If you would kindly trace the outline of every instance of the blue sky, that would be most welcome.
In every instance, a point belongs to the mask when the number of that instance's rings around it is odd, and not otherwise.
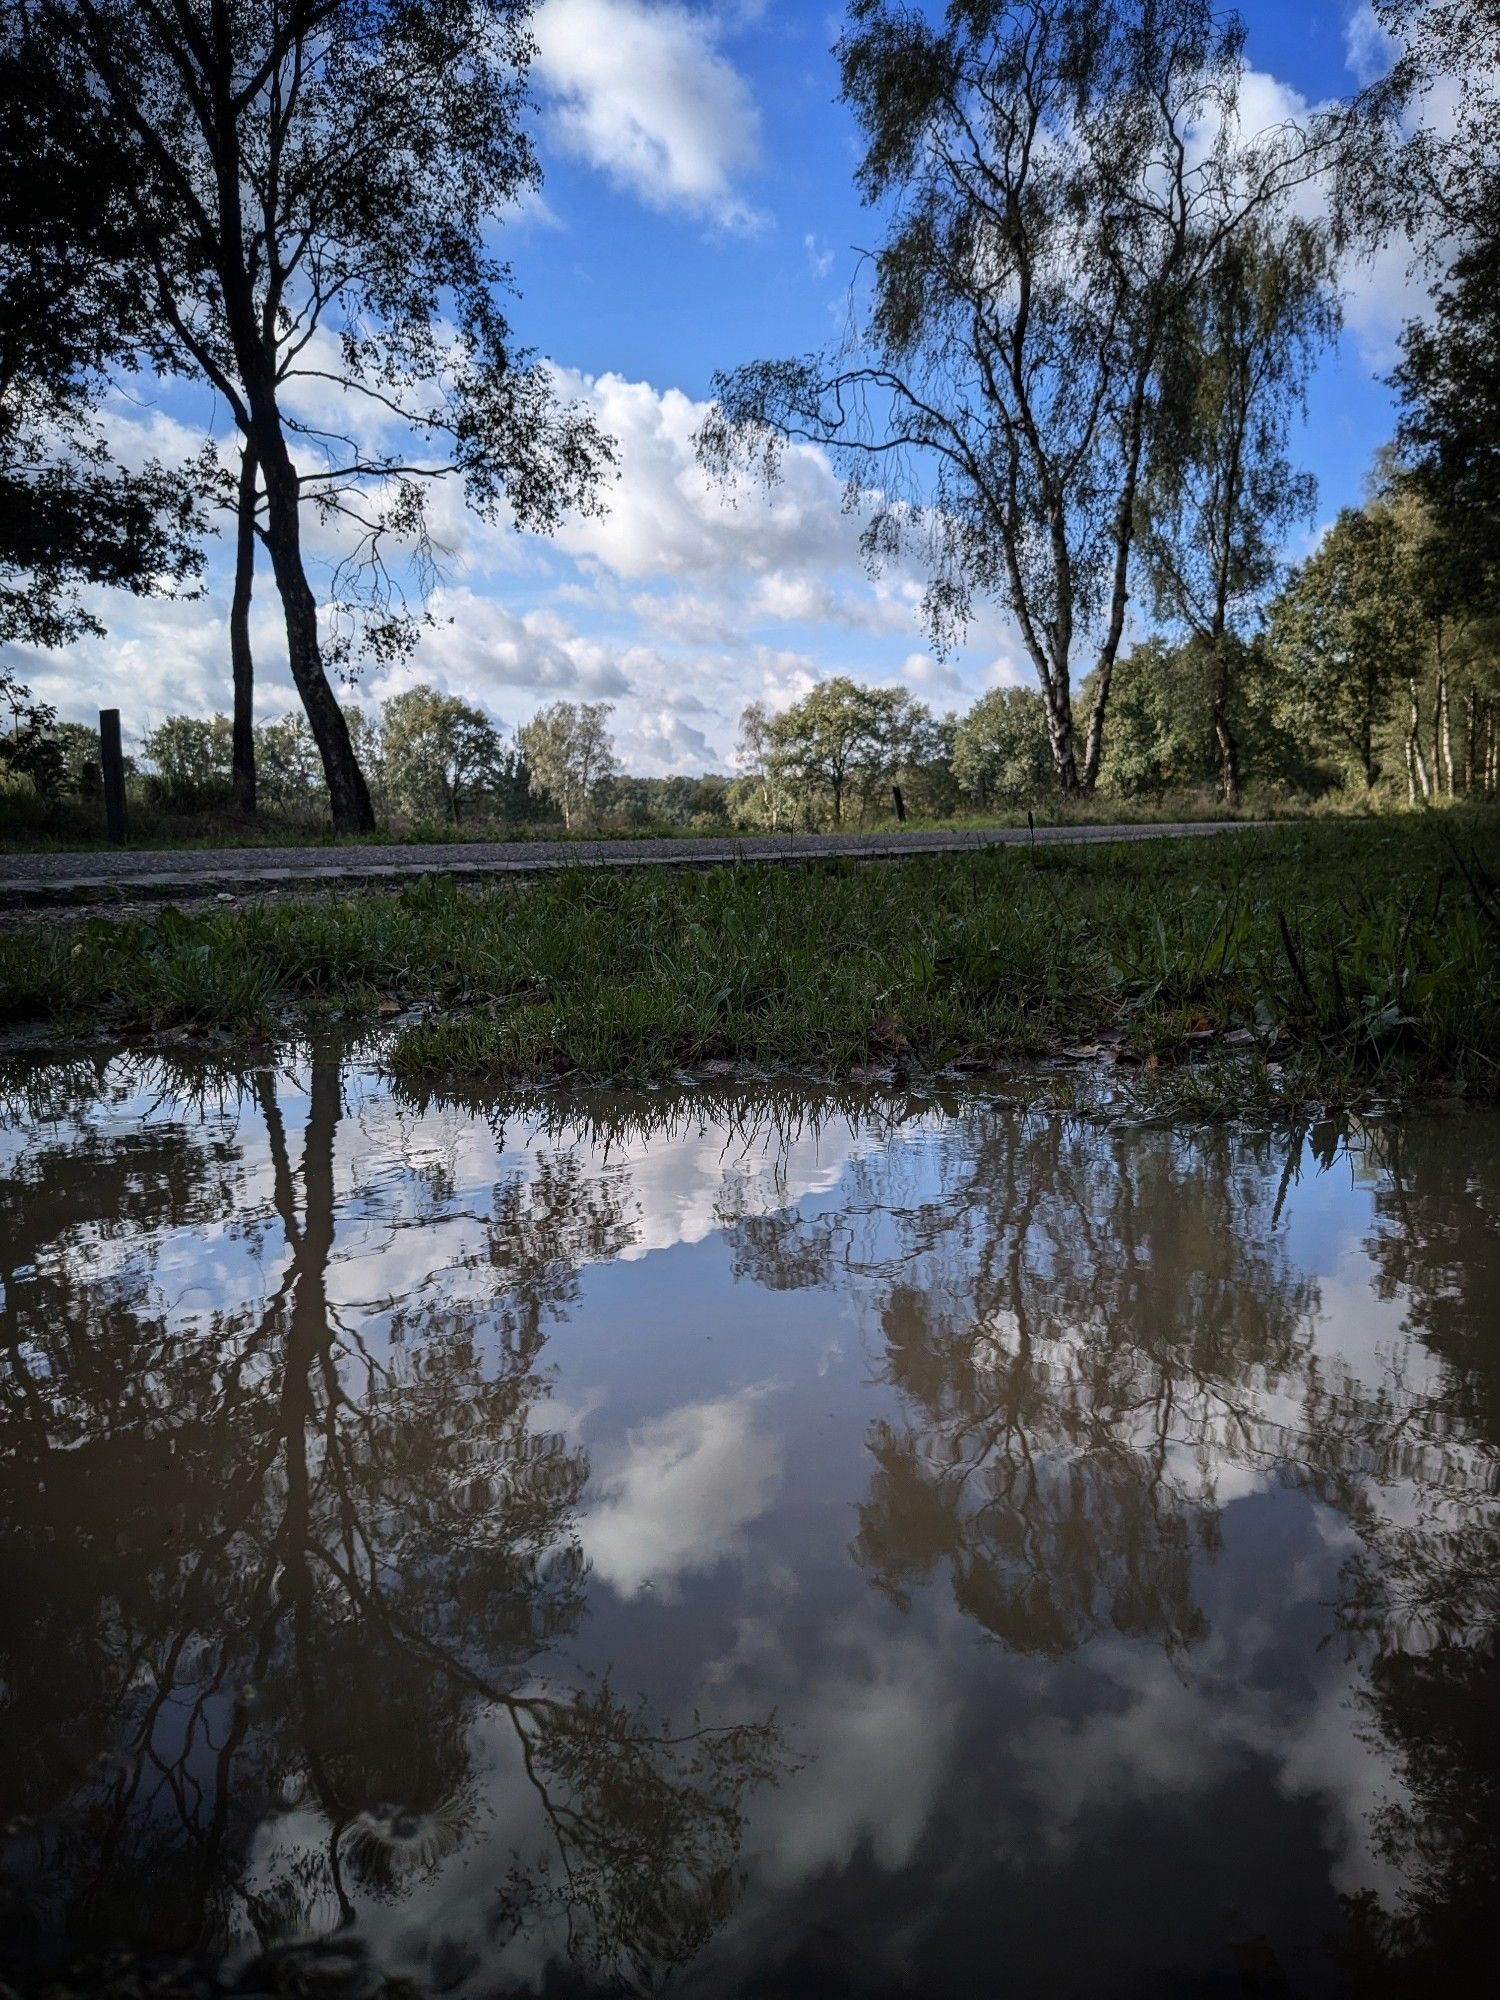
[[[745,701],[787,702],[832,671],[872,681],[904,680],[940,709],[965,706],[988,686],[1029,677],[1002,611],[986,610],[958,651],[936,660],[916,614],[917,575],[864,576],[836,477],[815,452],[799,455],[782,489],[729,504],[697,475],[690,444],[716,367],[822,346],[838,325],[859,247],[875,239],[852,185],[856,133],[837,98],[838,9],[791,0],[543,0],[538,12],[537,131],[546,177],[542,200],[496,230],[523,292],[513,314],[519,336],[553,360],[568,391],[591,399],[620,444],[620,474],[604,521],[568,523],[552,543],[475,524],[451,494],[440,510],[451,557],[432,608],[441,621],[408,665],[360,680],[365,702],[425,678],[474,700],[512,727],[550,698],[608,698],[626,764],[647,773],[725,768]],[[57,658],[24,654],[14,664],[69,716],[119,704],[138,735],[167,713],[227,707],[226,595],[221,544],[199,601],[181,604],[98,599],[110,635]],[[1359,492],[1373,450],[1390,431],[1390,397],[1381,382],[1401,320],[1421,302],[1398,252],[1351,276],[1346,332],[1317,372],[1296,454],[1319,477],[1319,510],[1291,553]],[[1270,120],[1349,89],[1373,58],[1368,18],[1343,0],[1252,0],[1245,13],[1256,103]],[[138,449],[196,443],[203,419],[196,403],[169,386],[139,385],[115,415]],[[260,580],[255,629],[264,718],[293,706],[268,577]]]

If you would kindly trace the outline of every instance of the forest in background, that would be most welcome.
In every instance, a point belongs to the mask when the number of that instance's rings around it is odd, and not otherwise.
[[[837,50],[844,99],[865,139],[856,180],[883,233],[843,340],[824,354],[728,369],[696,443],[704,471],[728,488],[751,473],[774,482],[789,444],[814,441],[845,474],[871,568],[915,558],[934,646],[954,644],[982,601],[1009,615],[1035,684],[991,690],[963,715],[839,674],[782,710],[745,709],[733,773],[649,779],[621,771],[604,704],[555,702],[512,736],[485,710],[423,683],[370,708],[337,696],[336,682],[416,656],[443,556],[429,528],[431,493],[456,480],[476,513],[542,532],[603,504],[616,446],[515,340],[502,306],[515,274],[488,249],[487,217],[541,181],[527,122],[530,6],[511,0],[434,0],[420,36],[387,0],[17,0],[0,31],[0,126],[13,156],[0,179],[0,640],[56,649],[97,628],[95,584],[151,593],[193,586],[217,520],[236,530],[223,714],[167,717],[140,742],[130,780],[138,832],[219,837],[260,824],[335,832],[638,827],[812,828],[1098,807],[1350,808],[1495,796],[1500,668],[1500,20],[1437,0],[1379,0],[1392,66],[1355,97],[1259,133],[1243,125],[1244,24],[1196,0],[1038,0],[951,8],[940,21],[890,0],[853,0]],[[1288,454],[1314,362],[1337,332],[1347,272],[1391,241],[1405,241],[1432,308],[1407,326],[1394,376],[1399,418],[1360,508],[1344,510],[1301,564],[1283,554],[1316,506],[1315,482]],[[13,842],[98,837],[99,744],[0,666],[0,836]],[[181,467],[115,465],[99,417],[107,385],[134,370],[206,383],[232,417],[236,444]],[[286,413],[315,335],[337,345],[336,395],[396,414],[406,434],[379,453]],[[262,565],[280,598],[299,709],[257,726],[248,611]],[[348,548],[319,592],[302,546],[309,524],[338,524]],[[1439,126],[1429,103],[1452,75],[1468,79],[1459,111]]]

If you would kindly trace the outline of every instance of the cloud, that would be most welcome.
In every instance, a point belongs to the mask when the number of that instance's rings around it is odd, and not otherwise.
[[[811,232],[804,236],[804,247],[810,268],[815,278],[822,280],[828,276],[835,262],[835,254],[832,249],[821,247],[818,237]]]
[[[623,1458],[601,1482],[602,1501],[583,1519],[583,1543],[597,1573],[627,1599],[649,1587],[664,1595],[683,1576],[708,1572],[742,1547],[742,1530],[768,1509],[782,1476],[778,1441],[755,1428],[753,1418],[760,1390],[682,1407],[629,1434]]]
[[[1430,308],[1430,287],[1416,270],[1416,249],[1410,239],[1399,232],[1368,253],[1350,256],[1339,275],[1345,325],[1361,366],[1379,374],[1388,371],[1396,359],[1398,333],[1407,320],[1423,316]],[[1317,104],[1266,70],[1248,69],[1240,82],[1236,124],[1240,137],[1249,140],[1284,127],[1304,128],[1327,103]],[[1366,6],[1351,15],[1346,31],[1346,60],[1362,84],[1386,72],[1394,46]],[[1308,219],[1321,219],[1328,211],[1331,189],[1326,174],[1311,178],[1293,195],[1293,206]],[[1441,91],[1428,108],[1428,121],[1441,130],[1451,126],[1451,111]],[[1200,143],[1208,143],[1214,130],[1211,121],[1198,134]]]
[[[370,704],[423,680],[480,705],[509,727],[556,698],[616,703],[612,726],[628,769],[644,774],[692,774],[729,767],[741,709],[753,700],[779,711],[833,673],[884,685],[900,679],[943,707],[962,705],[982,689],[984,663],[1014,651],[1006,622],[995,607],[982,608],[967,648],[944,664],[920,649],[921,576],[900,562],[872,581],[859,553],[860,522],[826,453],[807,445],[786,452],[783,478],[770,490],[752,480],[727,493],[701,472],[692,442],[709,406],[675,388],[555,369],[560,394],[587,403],[619,444],[619,471],[599,516],[567,520],[551,540],[482,521],[465,508],[460,481],[437,482],[430,495],[431,520],[448,572],[430,601],[435,621],[408,662],[365,674],[353,698]],[[142,730],[169,713],[204,713],[228,707],[228,547],[215,541],[203,597],[195,603],[139,603],[118,592],[96,593],[110,638],[83,641],[64,657],[32,654],[16,661],[20,675],[70,719],[122,701]],[[254,635],[258,711],[266,720],[295,707],[276,592],[264,563],[257,580]],[[201,435],[162,412],[128,407],[117,413],[122,445],[132,457],[185,455]],[[308,516],[304,541],[318,592],[349,539],[346,524]]]
[[[949,665],[936,659],[929,653],[919,651],[909,654],[903,662],[899,678],[907,686],[924,699],[963,698],[968,696],[969,690],[963,678]]]
[[[831,624],[852,630],[910,635],[919,620],[921,588],[909,583],[883,587],[860,574],[855,589],[837,589],[825,578],[778,568],[759,579],[748,603],[751,614],[760,619],[807,624]]]
[[[439,624],[425,636],[414,659],[372,681],[372,692],[382,697],[417,682],[437,680],[446,690],[494,708],[507,692],[522,691],[545,699],[613,699],[631,693],[634,669],[651,663],[641,647],[617,646],[579,633],[546,608],[517,614],[466,586],[447,586],[436,591],[430,607]]]
[[[556,141],[655,210],[682,212],[738,232],[755,229],[761,219],[739,191],[739,179],[754,170],[759,158],[759,115],[744,79],[718,48],[715,18],[675,4],[648,4],[648,0],[545,0],[533,23],[537,46],[536,74],[550,99],[549,124]]]
[[[1387,73],[1400,46],[1378,20],[1368,0],[1362,0],[1345,21],[1345,56],[1347,67],[1360,86],[1366,86]]]
[[[679,643],[720,646],[732,643],[736,634],[736,626],[730,608],[723,599],[684,590],[664,594],[656,591],[642,591],[630,599],[630,610],[654,633]]]
[[[699,588],[711,576],[755,577],[773,570],[859,569],[858,524],[843,509],[844,487],[823,451],[800,445],[785,452],[780,482],[769,490],[755,483],[728,493],[712,483],[697,463],[693,440],[710,407],[682,393],[608,373],[594,378],[558,371],[559,393],[588,401],[619,448],[619,477],[606,496],[607,510],[600,516],[569,519],[559,530],[555,543],[567,553],[633,582],[690,576]]]
[[[695,775],[721,768],[724,759],[704,731],[685,721],[682,716],[665,708],[637,714],[629,727],[617,737],[617,748],[626,767],[631,770],[651,770],[672,774]]]

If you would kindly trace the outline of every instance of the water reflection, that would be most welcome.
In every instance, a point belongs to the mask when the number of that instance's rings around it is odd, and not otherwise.
[[[551,1098],[528,1106],[420,1101],[331,1060],[249,1072],[100,1061],[10,1076],[1,1217],[0,1518],[4,1522],[0,1774],[7,1796],[6,1973],[122,1946],[237,1962],[297,1940],[353,1939],[379,1966],[462,1992],[653,1984],[673,1966],[705,1992],[946,1992],[982,1984],[1001,1944],[1015,1979],[1042,1991],[1063,1953],[1076,1990],[1410,1991],[1475,1968],[1496,1854],[1499,1395],[1490,1321],[1500,1262],[1500,1122],[1488,1115],[1251,1135],[1112,1128],[979,1103],[769,1090]]]
[[[248,1932],[262,1946],[353,1924],[359,1899],[396,1897],[461,1847],[481,1810],[476,1743],[504,1724],[508,1756],[546,1834],[493,1888],[497,1934],[557,1916],[576,1961],[647,1970],[690,1957],[732,1902],[741,1794],[775,1769],[771,1726],[673,1729],[608,1683],[568,1691],[537,1677],[541,1657],[576,1628],[586,1604],[576,1511],[589,1474],[585,1454],[546,1426],[545,1328],[571,1297],[578,1260],[612,1255],[624,1239],[608,1192],[583,1185],[577,1160],[544,1158],[530,1182],[499,1185],[474,1261],[489,1260],[493,1282],[472,1302],[390,1300],[358,1320],[330,1298],[341,1077],[330,1062],[313,1064],[297,1166],[270,1075],[251,1079],[284,1254],[263,1299],[181,1320],[149,1262],[98,1271],[121,1226],[198,1224],[228,1212],[238,1154],[222,1133],[200,1148],[172,1121],[104,1139],[87,1126],[29,1152],[6,1200],[3,1406],[7,1605],[0,1763],[17,1817],[10,1938],[222,1954]]]

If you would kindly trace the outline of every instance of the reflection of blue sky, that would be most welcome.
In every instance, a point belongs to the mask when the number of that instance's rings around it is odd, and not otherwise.
[[[844,1949],[858,1932],[873,1966],[916,1981],[1004,1936],[1020,1992],[1051,1949],[1076,1949],[1085,1968],[1096,1942],[1068,1935],[1081,1895],[1100,1896],[1099,1934],[1127,1967],[1160,1962],[1164,1938],[1189,1960],[1226,1949],[1232,1901],[1247,1933],[1278,1915],[1306,1953],[1335,1919],[1334,1893],[1393,1886],[1370,1849],[1368,1814],[1393,1781],[1350,1700],[1358,1670],[1324,1638],[1350,1531],[1337,1514],[1237,1456],[1231,1437],[1208,1426],[1169,1447],[1168,1476],[1184,1493],[1217,1492],[1223,1548],[1193,1558],[1208,1636],[1180,1655],[1108,1632],[1060,1662],[1011,1655],[959,1612],[941,1568],[903,1610],[874,1591],[849,1548],[870,1474],[869,1425],[900,1406],[877,1376],[879,1286],[859,1274],[897,1246],[893,1215],[950,1199],[966,1160],[962,1136],[932,1116],[903,1131],[834,1127],[783,1152],[692,1118],[655,1140],[592,1149],[563,1123],[532,1137],[452,1113],[401,1110],[370,1076],[350,1079],[336,1167],[340,1209],[329,1293],[338,1308],[378,1332],[387,1301],[485,1302],[494,1283],[482,1249],[497,1184],[534,1175],[544,1155],[581,1154],[585,1179],[610,1186],[626,1220],[622,1254],[579,1271],[577,1295],[557,1310],[543,1362],[554,1391],[533,1420],[586,1446],[593,1467],[579,1531],[592,1564],[588,1620],[545,1669],[560,1682],[603,1672],[659,1710],[735,1722],[775,1707],[798,1767],[751,1805],[745,1900],[693,1976],[701,1990],[782,1955],[823,1922]],[[458,1940],[451,1990],[484,1991],[486,1920],[510,1855],[540,1838],[540,1823],[505,1718],[479,1707],[471,1724],[479,1776],[466,1836],[394,1904],[362,1903],[359,1922],[397,1963],[427,1965],[443,1940]],[[1307,1162],[1288,1188],[1278,1235],[1295,1271],[1318,1282],[1313,1335],[1321,1368],[1377,1385],[1405,1341],[1402,1300],[1375,1300],[1366,1243],[1374,1226],[1369,1172]],[[204,1124],[239,1147],[236,1201],[218,1219],[128,1243],[89,1230],[67,1253],[149,1269],[172,1314],[196,1321],[270,1292],[283,1259],[265,1130],[249,1104]],[[833,1289],[771,1290],[736,1272],[723,1218],[788,1210],[838,1224],[841,1278]],[[307,1808],[294,1801],[259,1833],[252,1872],[327,1840]],[[1255,1383],[1256,1410],[1288,1435],[1296,1428],[1296,1383]],[[540,1983],[554,1938],[534,1933],[506,1963],[517,1981]],[[295,1076],[277,1090],[296,1163],[306,1102]],[[1398,1479],[1376,1497],[1390,1519],[1411,1517],[1418,1500]],[[148,1115],[145,1093],[121,1104],[116,1128]],[[1233,1841],[1203,1837],[1223,1817],[1239,1829]]]

